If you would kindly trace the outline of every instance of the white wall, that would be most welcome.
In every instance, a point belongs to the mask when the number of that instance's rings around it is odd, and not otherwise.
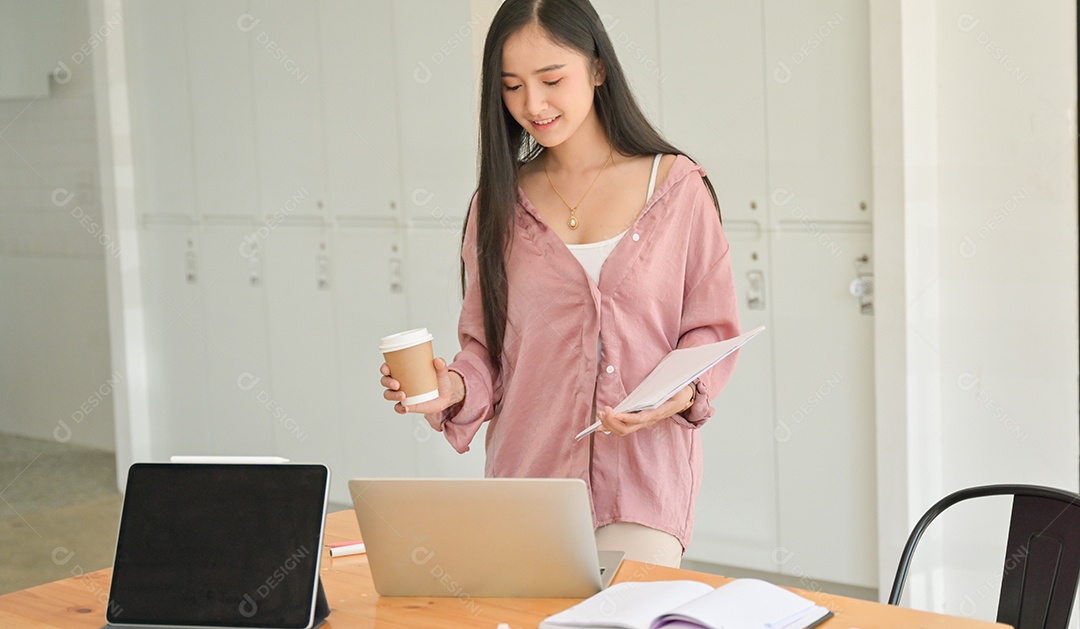
[[[945,491],[983,483],[1034,483],[1078,490],[1077,334],[1076,4],[1068,1],[991,3],[958,0],[938,5],[938,115],[940,212],[939,238],[941,326],[942,480]],[[959,569],[955,580],[945,582],[946,611],[988,617],[997,604],[995,587],[986,587],[988,577],[1003,568],[1001,528],[987,527],[983,512],[971,510],[943,529],[943,535],[960,543],[946,545],[946,563]]]
[[[879,509],[883,596],[908,529],[935,499],[959,488],[990,483],[1028,483],[1078,489],[1076,98],[1076,16],[1073,2],[953,2],[894,2],[875,4],[875,192],[880,230],[875,241],[880,261],[904,272],[879,278],[879,297],[890,300],[894,316],[878,320]],[[942,517],[938,531],[921,547],[931,560],[918,562],[911,586],[912,603],[929,609],[989,619],[994,617],[1003,564],[1009,500],[1001,499],[964,507]]]
[[[45,96],[0,101],[0,357],[0,432],[62,441],[108,450],[114,447],[112,390],[120,377],[110,369],[105,288],[105,257],[114,251],[103,231],[97,179],[97,153],[93,78],[86,52],[92,37],[85,1],[72,0],[39,4],[38,9],[64,16],[36,26],[48,33],[39,38],[51,44],[34,48],[35,59],[21,60],[40,70],[40,80],[50,88]],[[49,70],[57,72],[49,81]]]
[[[1034,482],[1076,489],[1078,464],[1075,123],[1075,8],[1067,2],[888,0],[870,4],[874,168],[875,342],[879,575],[883,596],[910,525],[934,499],[955,488],[989,482]],[[371,311],[362,288],[375,281],[395,301],[378,325],[423,319],[451,334],[452,291],[433,303],[391,292],[384,264],[403,250],[453,257],[452,228],[471,187],[472,132],[460,124],[455,177],[443,176],[412,155],[423,149],[423,111],[435,92],[463,97],[452,77],[468,75],[481,36],[495,3],[486,0],[458,3],[428,37],[391,37],[398,57],[382,105],[391,113],[376,132],[396,143],[384,173],[363,185],[381,190],[378,204],[358,205],[366,196],[348,197],[350,168],[372,158],[364,143],[335,144],[355,133],[336,112],[371,93],[358,82],[367,75],[346,76],[352,42],[330,17],[354,5],[328,0],[319,5],[324,50],[313,48],[310,15],[303,38],[278,18],[307,10],[281,2],[205,3],[219,11],[216,22],[185,2],[123,3],[153,25],[156,38],[130,42],[130,73],[154,78],[156,87],[133,97],[136,173],[142,214],[154,235],[140,244],[158,255],[143,268],[176,283],[176,311],[149,290],[146,342],[155,341],[181,308],[193,304],[164,340],[170,349],[214,356],[200,333],[231,358],[201,372],[202,359],[177,381],[187,385],[157,392],[158,409],[175,405],[176,420],[158,418],[155,455],[165,455],[192,435],[192,413],[222,449],[297,447],[286,434],[233,447],[204,405],[218,405],[224,416],[267,421],[256,394],[263,390],[298,415],[313,394],[289,383],[292,371],[271,371],[268,336],[299,355],[305,344],[287,342],[304,319],[263,319],[265,294],[289,304],[289,283],[249,290],[249,261],[233,255],[236,245],[296,191],[293,172],[313,180],[300,221],[276,231],[261,262],[268,285],[299,269],[288,281],[318,296],[310,281],[325,235],[335,295],[332,304],[292,299],[319,314],[317,334],[327,364],[340,364],[339,399],[314,409],[345,408],[347,441],[369,435],[369,427],[398,418],[358,410],[377,390],[372,381],[354,385],[379,359],[362,353],[364,339],[355,318]],[[116,243],[102,233],[90,63],[76,54],[94,40],[83,3],[72,1],[63,50],[55,55],[70,71],[46,99],[0,102],[0,430],[49,437],[61,419],[70,425],[73,442],[109,448],[113,443],[103,271]],[[1003,519],[1000,506],[943,521],[941,535],[928,540],[924,555],[947,564],[917,567],[911,593],[932,609],[989,617],[997,603],[992,577],[1000,572],[1001,534],[985,524]],[[647,61],[664,59],[655,30],[640,25],[652,3],[596,2],[615,32],[634,42],[647,62],[630,64],[646,108],[664,119],[662,90],[671,88]],[[411,425],[386,427],[386,437],[411,439],[407,469],[428,472],[461,463],[436,439]],[[307,162],[294,172],[285,156],[260,154],[257,141],[300,113],[314,113],[301,140]],[[184,279],[188,247],[195,249],[201,270],[219,268],[230,273],[211,292]],[[233,336],[213,308],[240,297],[251,324]],[[264,31],[313,78],[300,84],[258,38]],[[258,89],[288,96],[256,119],[250,113]],[[238,389],[236,375],[261,368],[262,389]],[[371,439],[362,449],[378,465],[399,465]],[[364,464],[345,444],[334,451],[347,473]],[[247,13],[265,20],[252,33],[241,30],[236,17]],[[406,30],[417,15],[393,12],[389,0],[380,4]],[[138,135],[149,114],[158,118],[153,138]],[[122,168],[105,176],[131,188],[130,171]],[[410,283],[421,267],[414,255],[401,271]],[[435,71],[431,81],[416,80],[419,61]],[[239,57],[214,56],[215,46],[233,46]],[[182,353],[157,352],[153,358],[181,363]],[[471,122],[469,106],[455,106],[454,116]],[[404,138],[392,129],[413,120]],[[380,249],[358,251],[363,242],[378,242]],[[188,81],[210,81],[194,94]],[[104,9],[95,24],[108,24],[111,13]],[[347,273],[359,263],[371,276]],[[314,205],[326,186],[326,208]],[[964,541],[945,550],[939,539]],[[436,56],[445,43],[458,52]],[[233,90],[215,101],[214,89]]]

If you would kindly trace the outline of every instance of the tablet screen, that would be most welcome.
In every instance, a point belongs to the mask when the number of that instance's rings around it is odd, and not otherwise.
[[[297,628],[310,625],[316,590],[329,472],[323,465],[165,464],[135,464],[129,470],[113,571],[107,617],[112,624]]]

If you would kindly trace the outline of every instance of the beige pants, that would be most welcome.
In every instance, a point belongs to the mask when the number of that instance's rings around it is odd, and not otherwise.
[[[678,568],[681,563],[683,548],[678,539],[668,533],[633,523],[620,523],[605,525],[596,531],[596,541],[598,550],[616,550],[625,552],[625,559]]]

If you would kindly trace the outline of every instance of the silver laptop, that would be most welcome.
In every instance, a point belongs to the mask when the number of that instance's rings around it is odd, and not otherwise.
[[[623,552],[597,552],[587,486],[580,479],[353,479],[348,482],[376,591],[383,596],[474,597],[589,597],[607,586],[622,560]]]

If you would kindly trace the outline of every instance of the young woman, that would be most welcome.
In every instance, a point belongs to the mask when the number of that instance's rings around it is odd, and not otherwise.
[[[677,566],[692,534],[695,499],[700,485],[702,456],[698,430],[714,411],[709,402],[728,381],[735,362],[729,358],[656,409],[621,415],[612,410],[671,349],[717,342],[740,334],[726,239],[714,190],[700,167],[661,137],[638,108],[601,20],[587,0],[505,0],[488,31],[483,55],[479,184],[467,216],[462,245],[463,304],[459,322],[461,349],[450,366],[436,358],[440,395],[432,401],[403,408],[404,394],[383,364],[381,384],[398,413],[419,412],[461,453],[487,421],[485,474],[490,477],[574,477],[589,484],[599,549],[624,550],[630,559]],[[575,442],[574,436],[599,416],[606,431]]]

